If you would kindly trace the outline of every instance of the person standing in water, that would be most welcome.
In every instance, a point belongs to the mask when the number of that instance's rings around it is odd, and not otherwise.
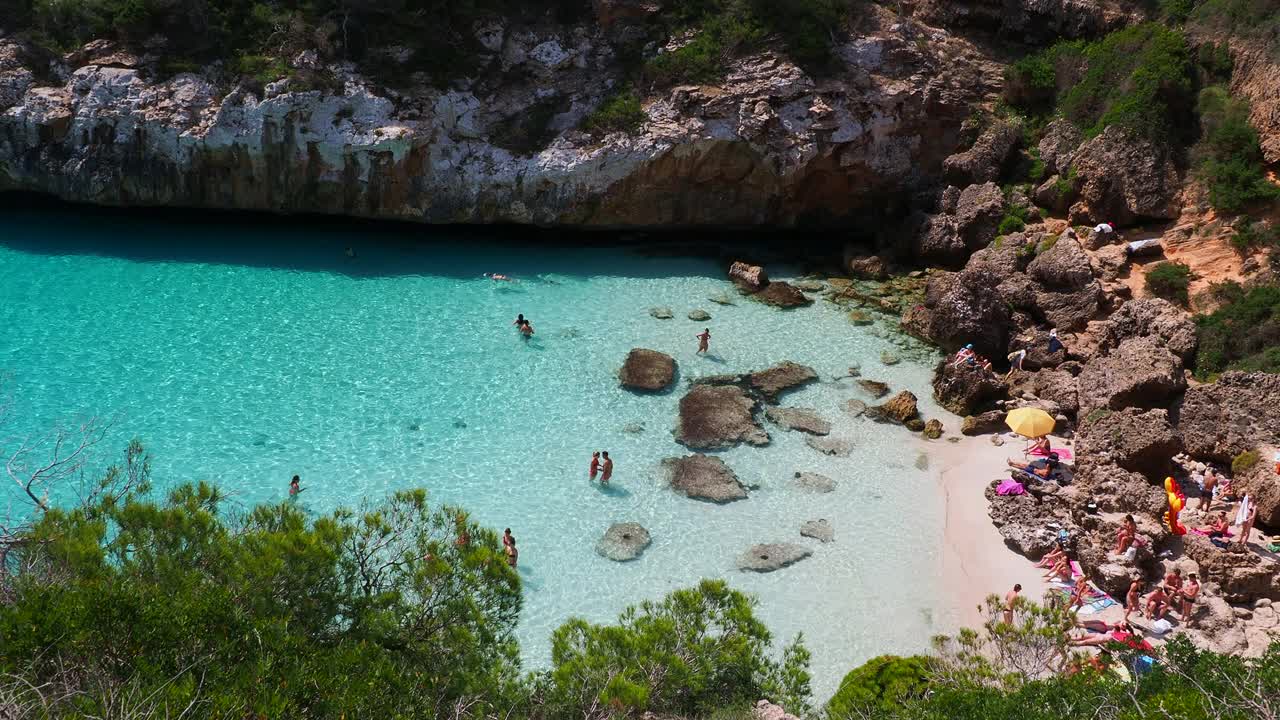
[[[528,322],[525,318],[521,312],[512,324],[512,325],[519,328]]]
[[[289,490],[289,496],[295,496],[301,492],[300,483],[300,479],[299,475],[294,475],[290,481]]]
[[[613,462],[609,455],[608,451],[602,451],[602,471],[600,479],[601,485],[608,485],[613,471]]]
[[[504,549],[507,557],[507,563],[513,569],[517,567],[518,561],[518,551],[514,537],[511,537],[509,544],[506,544]]]
[[[699,345],[697,353],[704,353],[709,351],[709,340],[711,336],[708,328],[704,328],[704,332],[696,336],[699,341]]]
[[[519,326],[519,330],[523,338],[527,340],[531,338],[534,334],[534,328],[528,320],[525,320],[523,324]]]
[[[592,454],[589,470],[589,482],[595,482],[600,466],[600,452],[595,450]]]

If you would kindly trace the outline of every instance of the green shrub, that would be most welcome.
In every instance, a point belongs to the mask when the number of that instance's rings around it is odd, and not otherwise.
[[[263,84],[280,80],[288,75],[289,69],[282,59],[261,55],[242,55],[237,57],[234,67],[235,71],[241,75],[247,76]]]
[[[1230,239],[1232,245],[1240,254],[1247,254],[1256,249],[1280,247],[1280,228],[1272,227],[1261,221],[1247,222],[1237,227]]]
[[[1194,150],[1198,173],[1208,187],[1210,200],[1216,209],[1228,212],[1237,212],[1255,203],[1273,200],[1280,197],[1280,189],[1267,179],[1258,137],[1249,120],[1249,109],[1247,101],[1230,97],[1225,87],[1215,86],[1201,91],[1198,106],[1202,128],[1202,138]]]
[[[583,120],[583,128],[594,133],[603,133],[612,131],[635,132],[648,118],[642,106],[640,97],[631,87],[625,87],[614,93]]]
[[[1166,21],[1174,24],[1180,24],[1185,22],[1189,18],[1194,7],[1194,0],[1160,0],[1160,7],[1162,15]]]
[[[903,657],[884,655],[872,659],[845,675],[838,689],[827,705],[828,717],[833,720],[860,717],[859,711],[886,711],[923,697],[928,688],[930,661],[929,657],[919,656]]]
[[[997,233],[1001,236],[1023,231],[1026,227],[1027,213],[1026,208],[1020,205],[1010,205],[1006,210],[1005,214],[998,226]]]
[[[1183,34],[1154,22],[1119,30],[1096,42],[1064,41],[1013,64],[1006,76],[1006,100],[1016,107],[1036,116],[1056,110],[1092,136],[1115,124],[1157,140],[1180,137],[1188,132],[1184,109],[1191,102],[1193,85],[1191,54]]]
[[[1232,459],[1231,468],[1234,476],[1238,476],[1247,472],[1257,465],[1261,458],[1259,452],[1252,450],[1240,452]]]
[[[1231,369],[1280,372],[1280,354],[1276,350],[1280,345],[1280,287],[1269,285],[1256,286],[1246,291],[1236,283],[1225,283],[1214,288],[1215,297],[1223,302],[1212,314],[1196,316],[1199,341],[1196,362],[1197,373],[1204,377]]]
[[[1086,423],[1090,424],[1095,423],[1111,415],[1112,411],[1107,408],[1097,408],[1089,413],[1086,418]]]
[[[1037,247],[1036,252],[1037,254],[1041,254],[1053,248],[1060,237],[1060,235],[1050,234],[1041,241]]]
[[[665,715],[699,716],[718,708],[748,705],[766,696],[801,714],[807,706],[809,676],[807,672],[808,654],[799,639],[784,650],[782,661],[767,659],[772,636],[753,614],[754,601],[720,581],[704,580],[697,588],[675,591],[659,602],[646,601],[621,613],[617,625],[596,625],[581,619],[570,619],[552,634],[551,706],[571,717],[576,709],[594,706],[612,707],[622,716],[649,712]]]
[[[1188,290],[1192,277],[1191,270],[1187,265],[1176,262],[1161,262],[1146,273],[1145,284],[1147,291],[1156,296],[1173,301],[1185,306],[1188,302]]]

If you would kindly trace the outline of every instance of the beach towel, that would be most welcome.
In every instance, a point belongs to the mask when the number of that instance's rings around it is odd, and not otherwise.
[[[1080,565],[1078,561],[1071,561],[1070,565],[1073,573],[1073,578],[1078,578],[1084,574]]]
[[[1025,489],[1022,484],[1010,478],[1000,482],[996,489],[997,494],[1002,496],[1013,495],[1021,495],[1025,493]]]
[[[1038,456],[1045,457],[1050,453],[1056,453],[1061,461],[1073,460],[1072,451],[1068,448],[1053,448],[1047,451],[1037,448],[1031,451],[1030,454]]]
[[[1251,507],[1252,501],[1250,495],[1245,495],[1239,506],[1234,523],[1234,525],[1243,525],[1247,520]]]

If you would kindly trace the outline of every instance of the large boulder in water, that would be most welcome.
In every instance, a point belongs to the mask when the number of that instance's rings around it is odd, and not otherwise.
[[[667,389],[674,379],[675,361],[671,356],[649,349],[638,348],[630,351],[619,373],[620,381],[623,387],[634,390],[653,392]]]
[[[765,573],[779,570],[802,560],[812,555],[812,551],[804,546],[792,543],[757,544],[738,557],[738,566],[740,570]]]
[[[1246,373],[1226,372],[1215,382],[1192,387],[1185,392],[1179,413],[1179,427],[1187,451],[1195,457],[1229,463],[1238,454],[1261,446],[1280,444],[1280,375],[1260,372]]]
[[[769,279],[763,267],[753,265],[736,260],[729,268],[729,278],[740,286],[752,292],[759,291],[769,284]]]
[[[906,390],[899,392],[883,404],[869,408],[866,412],[866,416],[874,420],[885,422],[893,422],[905,424],[919,417],[916,395]]]
[[[798,288],[786,282],[774,280],[770,282],[762,289],[751,296],[766,304],[785,309],[806,306],[813,302]]]
[[[1142,410],[1127,408],[1107,413],[1091,421],[1082,422],[1076,433],[1076,452],[1082,457],[1087,457],[1092,461],[1112,463],[1126,470],[1141,473],[1153,480],[1161,480],[1172,472],[1172,458],[1181,451],[1180,439],[1169,422],[1167,411],[1163,409]]]
[[[964,416],[969,415],[982,408],[1007,395],[1007,386],[998,376],[976,364],[963,363],[957,364],[950,359],[940,364],[935,371],[933,386],[934,397],[940,405],[956,415]]]
[[[754,445],[766,445],[769,441],[768,433],[755,421],[756,402],[748,396],[742,388],[731,385],[694,385],[679,403],[679,419],[676,432],[676,441],[692,449],[724,449],[744,442]]]
[[[1153,407],[1165,405],[1187,386],[1181,360],[1150,338],[1137,338],[1124,341],[1110,354],[1090,360],[1084,367],[1078,379],[1078,388],[1080,411],[1087,421],[1089,414],[1101,409],[1118,410],[1128,407]]]
[[[748,493],[733,471],[720,458],[697,454],[679,458],[669,458],[663,461],[669,476],[669,483],[674,490],[694,499],[704,500],[717,503],[725,503],[746,498]]]
[[[1116,125],[1111,125],[1101,134],[1085,142],[1076,153],[1071,166],[1080,181],[1079,200],[1071,208],[1071,223],[1088,225],[1105,222],[1121,225],[1130,225],[1145,220],[1171,220],[1177,218],[1180,210],[1178,198],[1182,186],[1173,150],[1169,144],[1154,142]]]
[[[776,404],[783,393],[801,387],[817,380],[819,375],[812,368],[789,361],[785,361],[759,372],[751,373],[747,380],[749,387],[760,395],[767,403]]]
[[[650,533],[638,523],[615,523],[605,533],[596,546],[597,553],[609,559],[619,562],[624,562],[636,559],[651,543]]]

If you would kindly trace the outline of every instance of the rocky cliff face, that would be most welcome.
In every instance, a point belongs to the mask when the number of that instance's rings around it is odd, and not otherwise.
[[[734,60],[721,83],[656,90],[642,101],[647,118],[636,132],[590,135],[576,128],[623,81],[604,25],[477,28],[478,38],[491,53],[477,78],[460,78],[445,89],[423,86],[401,91],[377,87],[349,64],[330,68],[342,89],[304,89],[287,79],[256,88],[250,83],[219,83],[217,68],[160,79],[155,62],[100,42],[63,57],[47,58],[0,33],[0,188],[48,192],[69,200],[115,205],[163,205],[342,214],[441,223],[520,223],[602,227],[651,226],[839,224],[929,181],[956,146],[959,126],[1000,73],[968,42],[876,8],[861,21],[862,29],[837,48],[840,68],[833,77],[817,80],[777,53],[765,52]],[[299,71],[313,69],[316,59],[304,52],[291,63]]]

